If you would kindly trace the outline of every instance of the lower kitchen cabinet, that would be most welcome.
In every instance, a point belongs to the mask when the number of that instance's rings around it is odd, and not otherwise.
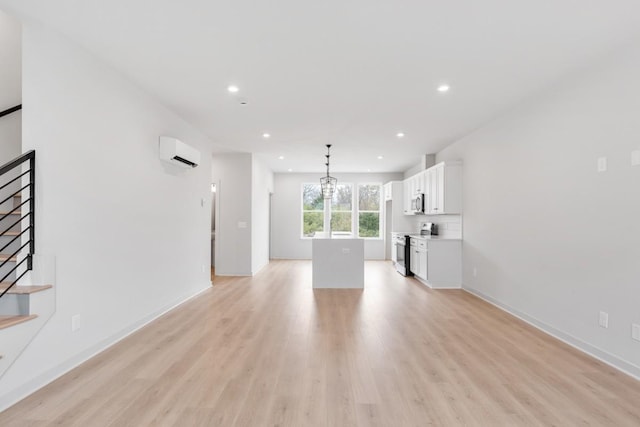
[[[427,239],[411,238],[411,250],[410,267],[411,271],[418,279],[434,289],[461,288],[462,284],[462,241],[454,239]]]
[[[410,268],[412,273],[416,276],[426,281],[428,276],[427,273],[428,269],[427,254],[427,247],[426,240],[422,239],[412,238],[411,241],[411,251]]]
[[[427,263],[428,268],[427,283],[434,288],[460,288],[462,285],[462,240],[444,240],[427,240],[427,246],[428,250]]]

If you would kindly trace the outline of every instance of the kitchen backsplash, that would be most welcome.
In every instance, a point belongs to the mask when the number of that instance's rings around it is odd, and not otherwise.
[[[417,215],[414,217],[415,225],[415,230],[419,232],[423,223],[430,222],[437,224],[439,236],[449,238],[462,238],[462,215]]]

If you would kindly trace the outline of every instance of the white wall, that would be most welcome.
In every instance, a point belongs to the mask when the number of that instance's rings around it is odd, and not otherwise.
[[[210,155],[202,155],[202,165],[195,169],[184,170],[161,162],[158,157],[158,136],[163,134],[175,136],[206,153],[210,150],[208,140],[149,96],[84,51],[54,33],[32,24],[25,24],[23,36],[23,93],[24,147],[37,150],[37,220],[36,252],[56,258],[57,312],[17,361],[0,380],[0,409],[98,351],[168,308],[209,287],[209,261],[210,206],[201,206],[201,199],[210,200]],[[81,314],[81,329],[73,334],[70,330],[70,318]]]
[[[311,239],[301,239],[302,222],[301,209],[302,204],[301,197],[302,183],[308,183],[319,182],[322,173],[275,173],[274,178],[274,194],[272,198],[272,258],[293,259],[311,259]],[[342,174],[332,173],[340,182],[351,183],[355,186],[360,183],[385,183],[389,181],[403,179],[403,173],[390,173],[378,174],[374,173],[362,174]],[[366,239],[365,244],[365,259],[385,259],[384,239]]]
[[[464,287],[480,294],[574,344],[636,375],[640,376],[640,342],[631,340],[631,323],[640,323],[640,166],[631,167],[631,152],[640,148],[640,49],[638,44],[606,58],[581,74],[571,76],[508,114],[439,153],[437,161],[462,158],[464,162]],[[597,157],[607,156],[609,171],[602,173],[596,171]],[[609,329],[598,327],[599,310],[609,312]]]
[[[252,235],[252,155],[247,153],[226,153],[213,155],[212,166],[213,182],[217,183],[217,191],[218,215],[216,229],[216,275],[252,275]]]
[[[1,11],[0,13],[0,112],[12,107],[21,103],[22,96],[21,91],[21,79],[22,75],[21,58],[21,26],[18,21]],[[0,166],[21,154],[21,111],[0,118]]]
[[[262,161],[254,156],[252,156],[252,204],[251,211],[252,221],[251,238],[252,266],[251,270],[252,274],[256,274],[260,269],[269,263],[270,229],[270,196],[273,191],[274,182],[273,173]]]

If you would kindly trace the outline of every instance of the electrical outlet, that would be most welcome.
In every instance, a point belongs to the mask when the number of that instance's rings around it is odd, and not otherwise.
[[[345,254],[350,254],[350,248],[342,248],[342,253]]]
[[[71,317],[71,331],[74,332],[78,331],[80,328],[80,322],[81,318],[79,314],[77,314]]]
[[[636,150],[631,152],[631,165],[634,166],[639,166],[640,164],[640,150]]]
[[[477,277],[477,269],[475,266],[473,269],[473,277]]]
[[[607,158],[605,157],[599,157],[597,161],[597,171],[600,172],[605,172],[607,169]]]
[[[640,341],[640,324],[632,324],[632,339],[639,341]]]
[[[201,268],[203,274],[204,273],[206,272],[206,266],[203,264]]]
[[[608,328],[608,313],[601,311],[600,310],[599,317],[599,326],[604,328]]]

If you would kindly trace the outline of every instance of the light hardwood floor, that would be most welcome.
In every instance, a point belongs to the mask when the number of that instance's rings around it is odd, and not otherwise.
[[[400,277],[388,262],[367,262],[365,290],[311,290],[310,261],[274,261],[254,278],[216,278],[214,286],[203,295],[179,307],[1,414],[0,426],[293,426],[458,426],[581,425],[640,426],[640,383],[544,334],[462,290],[432,291],[411,279]]]

